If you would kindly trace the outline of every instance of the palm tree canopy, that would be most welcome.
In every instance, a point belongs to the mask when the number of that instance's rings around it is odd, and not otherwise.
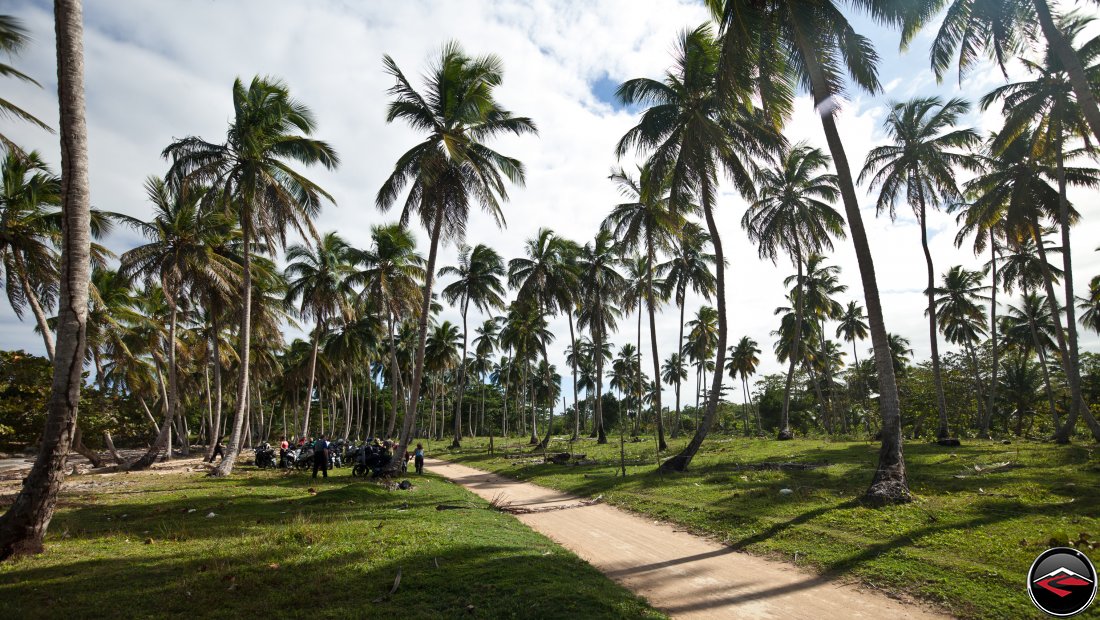
[[[458,266],[447,266],[439,270],[439,276],[455,276],[456,280],[441,291],[443,296],[450,304],[457,304],[463,313],[470,302],[484,314],[494,309],[502,309],[505,305],[502,295],[506,294],[501,279],[506,275],[502,258],[495,250],[485,244],[478,244],[472,248],[464,245],[459,248]]]
[[[393,171],[378,191],[375,205],[382,210],[390,208],[407,187],[408,193],[399,220],[405,225],[415,215],[428,230],[432,230],[437,209],[442,209],[441,231],[445,239],[463,239],[471,205],[478,202],[501,226],[505,222],[500,202],[507,199],[505,179],[522,186],[525,177],[524,168],[519,160],[503,155],[485,145],[486,140],[505,134],[538,134],[532,119],[515,116],[496,101],[493,90],[503,82],[503,61],[493,54],[470,58],[456,41],[444,45],[438,57],[426,74],[427,89],[422,94],[412,86],[393,58],[387,55],[383,59],[386,72],[396,81],[388,92],[391,96],[386,121],[402,120],[426,136],[399,158]]]
[[[335,232],[329,232],[322,236],[315,247],[297,244],[290,247],[286,254],[287,265],[285,275],[289,281],[286,296],[288,301],[301,299],[300,312],[303,319],[314,318],[319,324],[340,314],[349,319],[352,313],[350,302],[356,292],[348,279],[353,273],[353,255],[351,247]]]
[[[0,51],[9,57],[17,56],[30,41],[28,33],[21,20],[10,15],[0,15]],[[14,118],[29,122],[52,133],[52,129],[42,121],[6,99],[0,97],[0,117],[7,118]],[[22,81],[41,87],[36,80],[7,63],[0,62],[0,77],[13,77]],[[23,153],[6,135],[0,132],[0,141],[10,152]]]

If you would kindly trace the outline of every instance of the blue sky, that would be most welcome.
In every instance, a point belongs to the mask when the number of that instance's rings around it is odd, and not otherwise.
[[[410,76],[419,76],[428,59],[447,39],[459,39],[471,53],[495,52],[505,59],[505,80],[498,94],[507,107],[538,122],[541,137],[501,140],[499,149],[527,163],[528,185],[513,190],[506,211],[509,228],[502,233],[482,213],[472,216],[467,243],[488,242],[509,259],[520,254],[523,242],[543,225],[580,242],[590,239],[618,195],[606,176],[616,163],[612,147],[636,119],[613,99],[620,81],[641,76],[660,78],[669,64],[677,32],[700,24],[707,18],[701,4],[673,0],[525,2],[436,2],[370,3],[265,1],[212,2],[117,0],[86,3],[86,70],[93,201],[97,207],[147,217],[142,185],[146,176],[165,172],[159,152],[171,139],[193,134],[220,141],[231,113],[229,94],[233,78],[269,74],[283,78],[296,96],[315,110],[319,123],[317,135],[334,143],[344,162],[337,172],[308,171],[337,198],[317,221],[319,231],[337,230],[353,244],[366,245],[371,225],[395,219],[372,208],[374,195],[395,160],[417,138],[406,127],[384,123],[387,81],[380,60],[388,52]],[[867,151],[884,140],[881,125],[888,102],[918,95],[962,96],[973,101],[1004,79],[994,67],[979,67],[960,84],[953,72],[938,85],[928,66],[927,48],[932,32],[923,32],[906,55],[898,55],[898,34],[857,16],[852,23],[877,45],[883,94],[852,93],[838,120],[855,174]],[[896,223],[875,216],[872,200],[861,187],[863,215],[875,256],[888,330],[908,336],[918,357],[928,356],[927,325],[922,314],[925,271],[916,221],[903,205]],[[730,189],[719,204],[718,222],[729,257],[730,340],[749,334],[764,348],[763,372],[781,370],[770,350],[774,307],[784,304],[781,280],[792,267],[761,262],[738,224],[746,204]],[[14,64],[44,83],[42,90],[5,80],[5,95],[54,125],[56,116],[51,4],[16,0],[4,6],[28,25],[35,42]],[[1094,194],[1073,193],[1085,222],[1075,230],[1078,291],[1100,270],[1100,255],[1092,251],[1100,229]],[[952,246],[955,229],[952,216],[938,213],[929,219],[938,274],[957,263],[973,268],[984,262]],[[0,347],[42,351],[29,322],[19,322],[5,303],[0,303]],[[2,118],[7,133],[57,166],[56,137]],[[824,148],[820,124],[804,95],[786,133]],[[841,241],[829,259],[842,267],[847,299],[863,300],[851,242]],[[679,316],[672,307],[658,319],[661,357],[674,348]],[[565,321],[557,318],[550,327],[560,336],[550,359],[564,371]],[[138,241],[132,232],[121,229],[105,243],[122,252]],[[984,130],[997,128],[997,113],[972,113],[967,123]],[[446,247],[441,262],[454,261],[454,247]],[[617,340],[631,342],[636,337],[626,327]],[[1097,351],[1097,338],[1091,334],[1082,344]],[[443,318],[458,321],[457,313],[448,309]],[[689,317],[702,300],[690,299]]]

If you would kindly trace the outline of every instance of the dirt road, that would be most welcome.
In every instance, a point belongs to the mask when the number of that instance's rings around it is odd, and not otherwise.
[[[795,566],[748,555],[667,525],[602,504],[585,505],[580,498],[529,483],[520,482],[472,468],[428,458],[426,468],[464,486],[488,501],[496,500],[526,513],[516,515],[522,522],[569,549],[630,590],[646,598],[654,606],[677,618],[804,618],[813,620],[875,618],[941,618],[946,617],[925,607],[901,602],[880,593],[806,573]]]

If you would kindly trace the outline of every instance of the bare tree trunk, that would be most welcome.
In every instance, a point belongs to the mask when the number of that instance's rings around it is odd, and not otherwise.
[[[73,450],[88,460],[91,464],[93,468],[99,468],[103,466],[103,461],[98,454],[85,446],[82,440],[82,433],[78,424],[74,433],[73,446]]]
[[[42,542],[52,518],[77,420],[86,338],[90,268],[90,210],[83,72],[82,10],[80,0],[56,0],[54,9],[58,68],[58,95],[60,119],[62,224],[57,341],[45,426],[35,463],[11,506],[0,519],[0,561],[15,555],[34,554],[43,551]]]
[[[991,330],[992,365],[988,404],[985,418],[979,429],[979,438],[989,438],[988,420],[994,415],[996,402],[995,397],[999,362],[997,340],[997,300],[996,296],[997,290],[997,249],[995,233],[991,227],[989,231],[989,238],[991,254],[992,280],[990,308]]]
[[[216,312],[211,310],[213,338],[214,387],[215,396],[213,426],[211,430],[209,443],[205,455],[205,460],[212,460],[214,449],[221,439],[223,400],[223,389],[220,347],[220,327]]]
[[[706,412],[692,439],[682,452],[664,462],[658,469],[666,471],[685,471],[712,427],[716,416],[717,402],[721,389],[727,339],[727,323],[724,274],[725,262],[719,231],[713,215],[713,206],[709,201],[710,192],[707,186],[708,180],[705,176],[700,192],[703,197],[703,209],[715,254],[716,272],[716,287],[718,322],[718,338],[715,365],[716,370],[713,374],[711,392],[706,399]]]
[[[28,277],[26,267],[21,253],[13,252],[19,279],[26,299],[31,308],[40,329],[48,359],[52,364],[55,354],[55,346],[53,338],[53,333],[48,324],[46,314]]]
[[[455,400],[454,435],[451,448],[456,449],[461,447],[462,430],[461,413],[461,407],[464,399],[466,359],[468,352],[468,333],[467,318],[469,299],[464,299],[462,308],[463,328],[463,350],[462,357],[460,361],[456,384],[457,392]]]
[[[937,440],[947,439],[950,435],[946,407],[946,400],[944,395],[938,343],[938,334],[934,288],[935,286],[933,262],[928,242],[926,219],[927,218],[926,207],[923,196],[918,195],[920,212],[919,216],[920,222],[922,246],[926,262],[927,274],[927,286],[926,290],[929,327],[929,339],[931,350],[934,387],[936,394],[939,420],[937,432]]]
[[[240,367],[232,430],[225,454],[219,464],[209,475],[220,477],[228,476],[232,471],[239,452],[239,446],[247,409],[247,401],[250,373],[251,306],[252,296],[251,257],[250,246],[252,238],[250,207],[241,214],[243,255],[241,325],[238,337],[239,359]]]
[[[797,289],[795,303],[795,322],[792,342],[788,351],[788,369],[785,386],[783,404],[781,412],[780,429],[777,436],[778,440],[789,440],[794,437],[789,427],[789,403],[795,369],[800,357],[802,357],[801,330],[803,319],[804,297],[802,289],[803,279],[801,249],[797,237],[795,243],[796,283]]]

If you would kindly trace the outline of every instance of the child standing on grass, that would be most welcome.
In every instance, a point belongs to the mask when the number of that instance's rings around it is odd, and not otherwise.
[[[414,453],[415,465],[415,470],[417,474],[423,474],[424,455],[424,451],[422,443],[417,443],[416,449]]]

